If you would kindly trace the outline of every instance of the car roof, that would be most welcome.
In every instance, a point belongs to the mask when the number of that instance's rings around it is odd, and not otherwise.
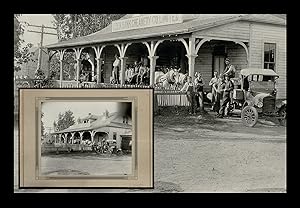
[[[253,75],[260,75],[271,76],[275,76],[279,77],[279,75],[274,71],[270,69],[256,68],[244,68],[246,69],[242,69],[240,73],[242,73],[240,74],[244,76]]]

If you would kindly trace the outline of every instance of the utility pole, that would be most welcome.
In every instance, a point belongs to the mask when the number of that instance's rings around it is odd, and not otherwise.
[[[56,35],[57,37],[57,34],[55,33],[44,32],[44,31],[45,28],[50,29],[54,29],[56,30],[57,28],[41,25],[42,26],[37,25],[33,25],[29,24],[27,25],[33,27],[41,28],[41,31],[38,31],[28,30],[28,32],[40,33],[41,35],[40,45],[39,50],[38,59],[38,63],[36,71],[41,70],[42,55],[43,45],[43,40],[44,34],[51,35]]]

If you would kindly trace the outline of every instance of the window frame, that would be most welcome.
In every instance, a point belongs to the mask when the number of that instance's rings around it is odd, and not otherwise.
[[[269,68],[265,68],[264,65],[267,64],[274,64],[274,71],[276,72],[278,57],[278,43],[276,41],[272,41],[264,40],[262,42],[262,68],[265,69],[271,69]],[[265,44],[273,44],[275,45],[275,49],[274,62],[265,62]]]

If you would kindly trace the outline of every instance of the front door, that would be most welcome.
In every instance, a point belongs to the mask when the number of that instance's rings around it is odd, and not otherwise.
[[[212,77],[215,70],[216,71],[217,71],[219,75],[224,71],[225,67],[225,56],[223,55],[215,55],[214,57],[213,64],[213,68]]]

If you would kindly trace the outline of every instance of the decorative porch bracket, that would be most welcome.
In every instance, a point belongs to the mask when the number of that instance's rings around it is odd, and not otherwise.
[[[83,133],[85,132],[79,132],[80,138],[80,144],[82,144],[83,137]]]
[[[125,57],[125,54],[128,47],[129,45],[130,47],[131,43],[127,43],[127,44],[122,43],[121,45],[115,44],[115,45],[118,49],[120,55],[121,65],[120,70],[121,74],[120,72],[121,85],[125,84],[125,71],[126,61],[127,57]]]
[[[79,81],[80,69],[80,56],[83,49],[84,48],[73,48],[74,52],[75,52],[76,66],[76,81]]]
[[[74,138],[75,132],[71,132],[71,144],[74,144]]]
[[[235,39],[219,38],[213,38],[209,37],[205,38],[205,37],[197,44],[195,52],[197,55],[200,48],[205,42],[213,40],[218,40],[234,42],[236,44],[237,44],[241,45],[244,49],[246,53],[247,60],[247,64],[249,67],[249,50],[246,44],[242,41],[234,40]]]
[[[64,50],[58,50],[60,65],[60,87],[62,87],[63,75],[63,60],[64,54],[66,50],[67,49],[62,49]]]
[[[97,133],[94,131],[89,131],[89,132],[91,136],[91,142],[94,142],[94,135]]]
[[[147,47],[149,55],[148,57],[150,60],[150,84],[152,87],[155,83],[155,73],[156,61],[159,57],[160,56],[155,56],[156,50],[160,43],[161,43],[165,40],[160,40],[156,42],[152,41],[151,40],[150,46],[148,42],[143,42],[143,44]]]
[[[187,52],[186,57],[187,55],[188,60],[189,72],[189,76],[191,76],[193,80],[194,79],[195,63],[195,58],[198,56],[196,52],[196,42],[194,37],[190,37],[189,39],[189,43],[187,43],[185,39],[181,38],[177,40],[181,41],[183,43]]]
[[[105,46],[106,45],[102,45],[102,46],[91,47],[94,49],[96,56],[95,60],[96,58],[97,67],[96,72],[97,70],[97,84],[99,84],[101,80],[101,75],[100,71],[101,67],[101,57],[100,59],[103,50]]]
[[[235,41],[235,43],[240,45],[245,49],[247,60],[247,65],[249,68],[249,52],[248,47],[245,45],[246,44],[240,41]]]

